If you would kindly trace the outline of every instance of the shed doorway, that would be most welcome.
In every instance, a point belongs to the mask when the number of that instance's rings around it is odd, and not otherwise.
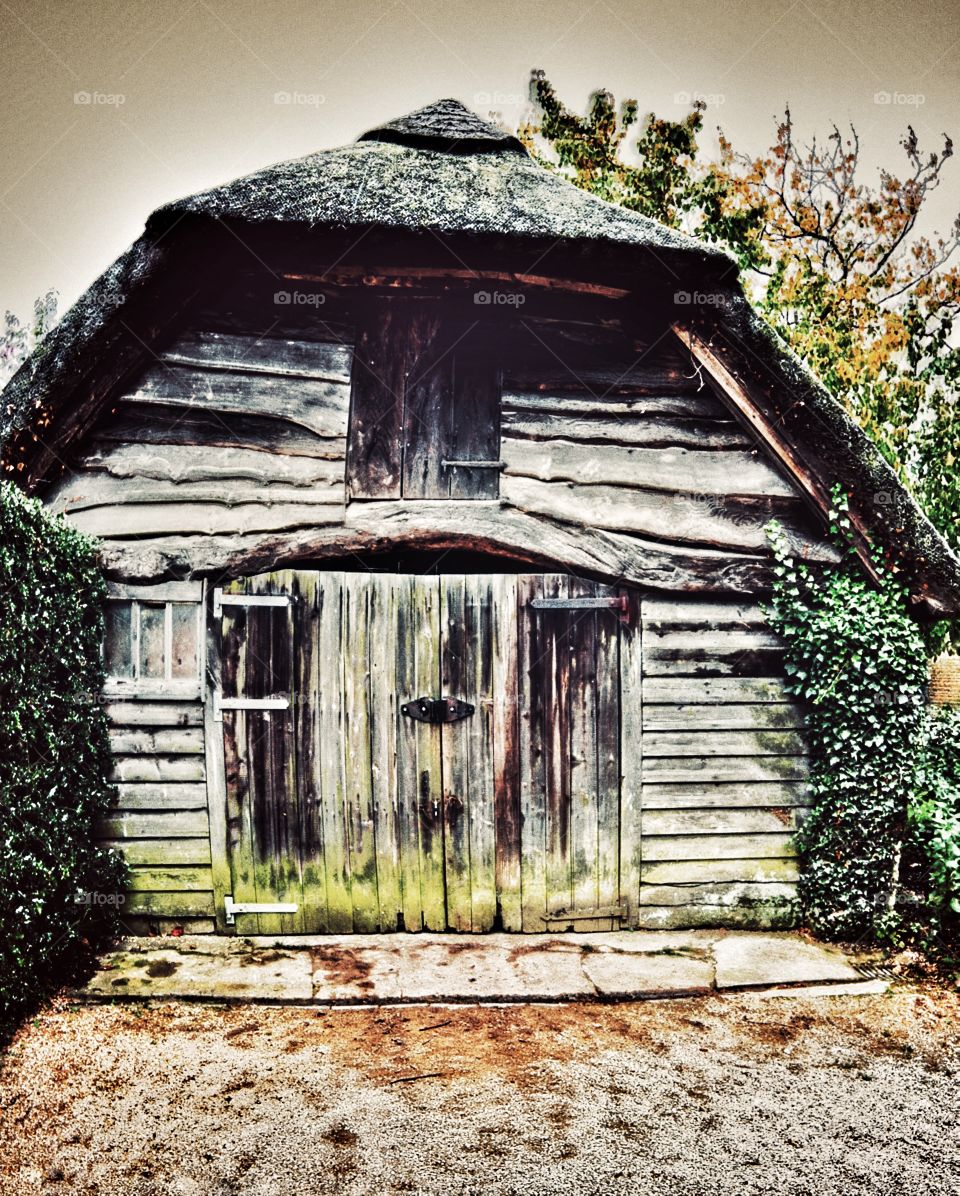
[[[621,677],[632,648],[635,594],[564,575],[425,575],[287,570],[242,579],[215,593],[213,612],[221,650],[221,685],[212,696],[223,739],[227,842],[232,887],[227,916],[239,934],[592,929],[621,926]]]

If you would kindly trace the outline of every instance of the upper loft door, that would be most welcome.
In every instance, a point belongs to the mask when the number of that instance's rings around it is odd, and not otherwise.
[[[478,499],[498,497],[500,468],[500,372],[494,352],[493,333],[486,323],[452,317],[434,304],[404,306],[383,301],[373,307],[360,326],[354,357],[347,452],[347,487],[351,499]]]
[[[614,590],[563,576],[407,576],[391,574],[284,572],[235,582],[222,597],[223,692],[218,701],[224,732],[228,838],[237,928],[241,933],[445,930],[460,931],[578,929],[620,925],[620,614]]]

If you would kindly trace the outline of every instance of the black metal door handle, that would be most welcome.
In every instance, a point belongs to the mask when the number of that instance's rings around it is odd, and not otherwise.
[[[475,712],[475,706],[458,698],[446,697],[435,698],[421,697],[400,706],[402,714],[414,720],[436,725],[455,722],[468,717]]]

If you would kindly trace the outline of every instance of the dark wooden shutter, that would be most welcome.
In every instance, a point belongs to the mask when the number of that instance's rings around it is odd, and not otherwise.
[[[496,498],[499,491],[499,377],[491,335],[481,323],[446,319],[441,309],[431,304],[404,311],[385,302],[371,311],[368,321],[358,332],[352,389],[347,471],[349,498],[469,499]]]
[[[408,321],[394,305],[382,303],[372,308],[358,325],[352,374],[346,473],[348,498],[395,499],[401,497],[401,471],[404,415],[404,387],[407,358]]]

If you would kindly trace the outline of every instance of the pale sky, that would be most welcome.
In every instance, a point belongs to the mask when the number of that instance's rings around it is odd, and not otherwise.
[[[569,105],[581,108],[593,87],[605,86],[664,116],[682,116],[697,93],[708,99],[707,126],[722,125],[737,147],[757,153],[772,142],[775,117],[789,101],[801,136],[824,132],[831,120],[856,123],[874,179],[879,162],[899,170],[904,160],[897,144],[908,122],[914,124],[926,149],[939,148],[943,131],[960,136],[960,4],[955,0],[766,0],[762,3],[656,3],[640,0],[359,0],[338,4],[317,0],[0,0],[0,307],[27,314],[36,295],[53,285],[64,309],[139,234],[150,211],[160,204],[272,163],[350,140],[364,129],[446,95],[458,98],[484,115],[497,110],[512,125],[523,115],[530,68],[543,67]],[[960,153],[936,199],[936,216],[944,232],[960,204]]]

